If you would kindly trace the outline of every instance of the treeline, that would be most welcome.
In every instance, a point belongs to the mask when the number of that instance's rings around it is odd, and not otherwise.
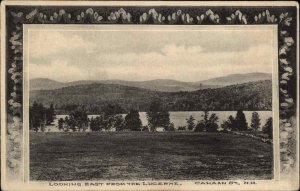
[[[174,125],[170,121],[170,116],[168,111],[163,108],[161,102],[157,100],[152,101],[149,109],[147,112],[148,126],[142,126],[138,110],[132,109],[126,114],[124,119],[121,114],[123,112],[119,110],[117,106],[111,104],[107,104],[103,109],[101,115],[89,119],[87,111],[84,107],[78,108],[75,111],[71,112],[69,116],[58,120],[58,128],[63,131],[85,131],[89,126],[91,131],[155,131],[155,127],[162,127],[166,130],[170,131],[174,131]]]
[[[118,106],[114,105],[108,104],[103,108],[103,112],[98,116],[89,119],[87,110],[83,107],[77,108],[66,117],[58,119],[58,126],[59,130],[67,132],[70,131],[85,131],[90,128],[91,131],[152,131],[150,132],[158,131],[158,127],[164,131],[175,131],[174,124],[170,122],[170,116],[169,112],[163,105],[159,99],[154,99],[151,103],[149,109],[146,113],[148,122],[148,126],[143,126],[139,115],[139,111],[135,109],[131,109],[124,117],[121,115],[122,111],[120,111]],[[238,110],[235,117],[231,115],[219,126],[218,124],[219,118],[217,114],[206,110],[202,115],[202,119],[195,123],[195,118],[191,115],[186,121],[187,125],[178,127],[179,131],[187,130],[196,132],[239,131],[258,131],[261,127],[261,120],[259,114],[253,111],[250,125],[247,123],[245,115],[242,110]],[[32,107],[30,107],[30,129],[37,131],[44,131],[46,125],[50,125],[53,121],[54,117],[53,105],[47,108],[40,104],[34,103]],[[272,138],[273,127],[272,126],[272,118],[269,118],[262,128],[263,133],[267,134],[269,138]]]
[[[29,128],[32,130],[36,131],[36,132],[40,130],[43,131],[45,130],[45,126],[48,125],[50,125],[54,120],[55,114],[53,104],[52,105],[51,103],[49,108],[43,106],[43,104],[35,102],[34,102],[32,106],[29,109]]]
[[[166,131],[175,131],[174,124],[170,122],[170,117],[169,112],[162,107],[159,101],[156,100],[151,103],[151,107],[147,113],[148,126],[143,126],[139,116],[139,111],[132,109],[127,113],[125,117],[117,113],[104,113],[94,118],[88,119],[86,110],[83,109],[72,112],[69,117],[64,119],[60,118],[58,124],[60,130],[65,131],[85,131],[89,126],[92,131],[150,131],[152,132],[157,131],[157,128],[162,128]],[[187,130],[197,132],[240,131],[253,131],[255,132],[261,130],[261,120],[257,112],[253,112],[250,125],[248,125],[244,112],[242,110],[238,110],[236,115],[234,118],[231,114],[227,120],[223,122],[220,127],[218,124],[219,117],[215,113],[211,113],[208,111],[204,111],[201,121],[195,122],[195,118],[191,115],[187,120],[186,118],[187,125],[178,127],[177,131],[185,131]],[[266,123],[262,128],[263,133],[267,134],[268,138],[272,138],[273,129],[272,124],[272,118],[268,118]],[[108,105],[108,108],[112,107]]]
[[[52,103],[59,114],[68,114],[78,107],[84,106],[88,113],[98,114],[104,112],[103,109],[107,103],[114,105],[118,105],[120,110],[127,113],[133,108],[140,111],[148,111],[151,103],[151,99],[160,98],[164,108],[169,111],[200,111],[207,110],[212,111],[245,110],[252,111],[267,110],[271,110],[272,106],[272,86],[271,81],[268,80],[264,81],[254,82],[228,86],[222,88],[208,89],[190,92],[158,92],[132,87],[110,84],[94,84],[75,86],[52,90],[47,90],[31,91],[31,102],[36,101],[48,105]]]
[[[187,120],[186,118],[187,125],[185,126],[181,126],[177,129],[180,130],[189,130],[197,132],[203,132],[201,131],[209,132],[226,131],[224,132],[231,131],[258,131],[261,127],[261,120],[258,113],[253,111],[251,119],[251,123],[252,124],[248,125],[244,112],[242,110],[238,110],[236,115],[234,118],[231,114],[227,120],[222,123],[220,127],[219,127],[218,123],[217,123],[219,119],[217,115],[213,112],[211,115],[209,111],[204,111],[204,113],[202,116],[203,119],[195,123],[195,118],[191,115]],[[266,134],[267,134],[268,138],[272,139],[273,129],[272,123],[272,119],[271,117],[267,119],[267,121],[262,128],[262,132]]]

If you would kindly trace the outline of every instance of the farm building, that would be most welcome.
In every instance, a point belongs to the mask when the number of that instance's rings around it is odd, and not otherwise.
[[[155,130],[155,132],[164,132],[165,130],[165,128],[163,127],[156,127]]]

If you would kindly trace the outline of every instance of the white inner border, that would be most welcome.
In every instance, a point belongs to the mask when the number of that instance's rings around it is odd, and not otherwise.
[[[23,99],[23,110],[24,108],[23,116],[25,127],[29,125],[29,78],[29,50],[28,46],[30,42],[29,35],[30,31],[89,31],[130,31],[134,30],[143,31],[164,31],[191,31],[189,30],[198,31],[210,31],[233,30],[237,31],[252,30],[266,30],[270,31],[270,36],[273,40],[273,55],[274,55],[272,63],[273,68],[272,75],[272,98],[273,124],[273,139],[274,179],[272,180],[253,180],[257,183],[265,188],[265,189],[278,188],[280,170],[279,139],[279,111],[278,64],[278,48],[277,25],[212,25],[135,25],[76,25],[69,24],[67,25],[59,25],[55,24],[51,25],[45,25],[41,24],[37,25],[33,24],[23,25],[23,32],[24,52],[23,57],[24,63],[23,70],[24,74],[23,81],[24,86]],[[79,187],[65,187],[67,186],[50,187],[48,181],[29,181],[29,130],[24,128],[24,153],[23,160],[25,165],[24,168],[24,180],[29,187],[33,187],[39,189],[69,189],[71,190]],[[92,190],[97,189],[115,189],[129,190],[133,188],[141,190],[146,190],[150,188],[145,186],[138,186],[134,187],[130,186],[100,187],[94,186],[96,187],[83,187],[83,188]],[[194,190],[195,189],[207,189],[209,187],[201,185],[195,186],[194,182],[198,180],[186,180],[182,181],[175,181],[181,183],[182,188]],[[251,189],[250,185],[243,186],[243,180],[237,180],[242,186],[237,187],[240,189]],[[142,181],[92,181],[94,182],[144,182]],[[153,187],[152,185],[151,189],[156,188],[172,189],[172,186],[160,186]],[[68,183],[80,183],[91,182],[91,181],[65,181]],[[215,189],[225,188],[223,186],[215,185]],[[228,185],[224,186],[228,189],[233,188]],[[162,182],[170,182],[170,180],[166,180]],[[201,183],[207,180],[200,180]],[[268,187],[263,186],[267,183]],[[231,181],[225,180],[227,182]]]

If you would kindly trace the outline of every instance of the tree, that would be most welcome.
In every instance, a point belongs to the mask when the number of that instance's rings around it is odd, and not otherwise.
[[[221,126],[225,132],[226,131],[236,130],[235,120],[233,116],[231,115],[227,118],[229,119],[225,121],[221,124]]]
[[[115,131],[120,131],[124,129],[125,125],[125,122],[122,116],[120,115],[114,115],[113,118],[114,118],[114,122],[113,127],[117,130]]]
[[[194,122],[195,120],[193,116],[191,114],[190,116],[187,120],[186,118],[187,123],[187,127],[189,130],[193,130],[195,127],[195,123]]]
[[[46,121],[47,125],[50,125],[54,120],[55,114],[53,105],[52,103],[48,109],[46,109]]]
[[[64,120],[64,121],[66,125],[63,127],[65,127],[64,130],[66,132],[68,132],[70,128],[69,125],[69,118],[66,116]]]
[[[105,115],[101,115],[97,117],[96,118],[98,131],[100,131],[104,129],[104,130],[108,130],[109,122],[109,120],[107,116]]]
[[[216,132],[218,128],[218,124],[217,123],[219,118],[218,117],[215,113],[212,113],[210,117],[209,118],[208,123],[206,125],[206,131],[211,132]]]
[[[263,132],[269,135],[267,136],[271,139],[273,139],[273,129],[272,120],[273,122],[272,117],[271,117],[269,118],[268,118],[266,123],[263,127]]]
[[[64,122],[63,118],[60,118],[58,121],[58,128],[59,130],[63,130],[64,126]]]
[[[207,126],[209,118],[209,111],[205,110],[204,113],[205,114],[200,115],[204,118],[202,120],[198,121],[198,122],[194,130],[195,131],[197,132],[206,131]]]
[[[240,131],[244,131],[248,129],[248,124],[247,124],[245,115],[242,110],[238,110],[236,116],[235,120],[236,130]]]
[[[237,129],[236,120],[235,119],[231,114],[228,118],[229,128],[232,130],[236,130]]]
[[[154,99],[150,104],[149,109],[146,114],[147,114],[147,116],[148,122],[152,130],[152,131],[157,127],[164,127],[165,129],[169,127],[170,121],[169,112],[163,108],[161,103],[159,99]]]
[[[76,126],[76,122],[74,118],[74,117],[69,116],[71,117],[68,119],[68,124],[67,122],[68,129],[71,129],[74,133],[77,129]]]
[[[140,119],[139,114],[137,110],[131,109],[127,115],[125,117],[125,122],[126,128],[127,128],[133,131],[140,131],[142,126],[142,123]]]
[[[29,111],[29,125],[30,129],[31,129],[37,132],[40,130],[43,131],[45,130],[45,126],[48,124],[47,121],[48,116],[48,112],[46,112],[50,109],[44,107],[42,103],[38,104],[37,102],[34,102],[32,106],[30,106]],[[53,117],[52,120],[50,123],[53,121]]]
[[[91,118],[90,123],[90,127],[92,131],[100,131],[104,129],[105,130],[110,130],[115,129],[116,131],[120,131],[124,129],[125,127],[125,122],[122,116],[120,115],[107,115],[101,114],[103,115],[98,116],[95,118]]]
[[[230,125],[227,119],[225,122],[225,119],[221,125],[221,129],[222,127],[223,131],[230,131]]]
[[[69,117],[70,117],[68,122],[69,122],[68,124],[71,130],[72,129],[74,131],[79,130],[77,131],[83,130],[84,132],[88,126],[89,119],[88,118],[86,110],[83,108],[79,109],[78,109],[70,113]]]
[[[115,103],[109,103],[105,105],[102,108],[102,112],[106,115],[114,115],[123,113],[124,110],[123,109],[119,104]]]
[[[38,132],[41,121],[41,115],[40,117],[41,112],[38,104],[36,103],[38,102],[34,102],[32,106],[32,107],[29,108],[29,117],[30,129],[35,130],[33,131]]]
[[[208,122],[209,113],[210,112],[206,110],[205,109],[204,114],[200,115],[203,117],[203,122],[205,126],[206,126]]]
[[[170,116],[169,112],[164,109],[160,112],[159,113],[159,125],[165,128],[165,129],[169,127],[170,123]]]
[[[105,115],[104,114],[103,119],[104,124],[103,124],[106,131],[112,130],[113,127],[114,129],[114,115]]]
[[[104,121],[104,119],[103,115],[99,115],[101,116],[97,116],[96,118],[91,118],[90,123],[90,127],[92,131],[101,131],[101,130],[106,128],[107,124],[106,125],[106,121]]]
[[[102,107],[102,113],[103,113],[98,119],[97,117],[96,124],[97,128],[95,129],[100,130],[104,129],[107,130],[111,130],[114,128],[118,131],[123,130],[125,127],[125,122],[122,116],[118,114],[120,114],[124,112],[124,111],[119,104],[115,103],[109,103]]]
[[[91,131],[97,131],[98,130],[97,125],[96,119],[94,119],[93,116],[90,120],[90,127]]]
[[[261,121],[258,113],[257,112],[253,112],[252,115],[251,121],[251,125],[250,125],[253,130],[257,131],[260,127],[261,124],[260,120]]]
[[[204,111],[204,114],[202,115],[203,119],[198,122],[196,126],[194,131],[198,132],[202,131],[213,132],[217,131],[218,127],[218,123],[217,125],[218,120],[218,116],[214,113],[212,113],[209,117],[209,113],[208,111]]]
[[[146,114],[147,116],[148,122],[151,129],[152,130],[154,130],[155,127],[159,126],[159,113],[161,109],[160,101],[158,100],[153,100],[150,104],[149,109]]]

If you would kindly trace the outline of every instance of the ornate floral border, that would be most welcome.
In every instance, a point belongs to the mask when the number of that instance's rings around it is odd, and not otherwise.
[[[285,7],[278,7],[258,6],[254,7],[210,6],[187,6],[183,7],[173,6],[155,6],[151,7],[145,6],[93,6],[89,7],[83,6],[20,6],[12,5],[6,7],[6,66],[7,70],[6,77],[7,139],[7,173],[16,175],[22,171],[22,139],[23,131],[22,117],[23,59],[23,24],[136,24],[141,25],[145,24],[174,25],[278,25],[278,50],[279,72],[280,117],[280,149],[281,173],[289,173],[295,167],[296,155],[296,144],[297,122],[296,118],[297,70],[296,63],[297,21],[297,10],[295,6]]]

